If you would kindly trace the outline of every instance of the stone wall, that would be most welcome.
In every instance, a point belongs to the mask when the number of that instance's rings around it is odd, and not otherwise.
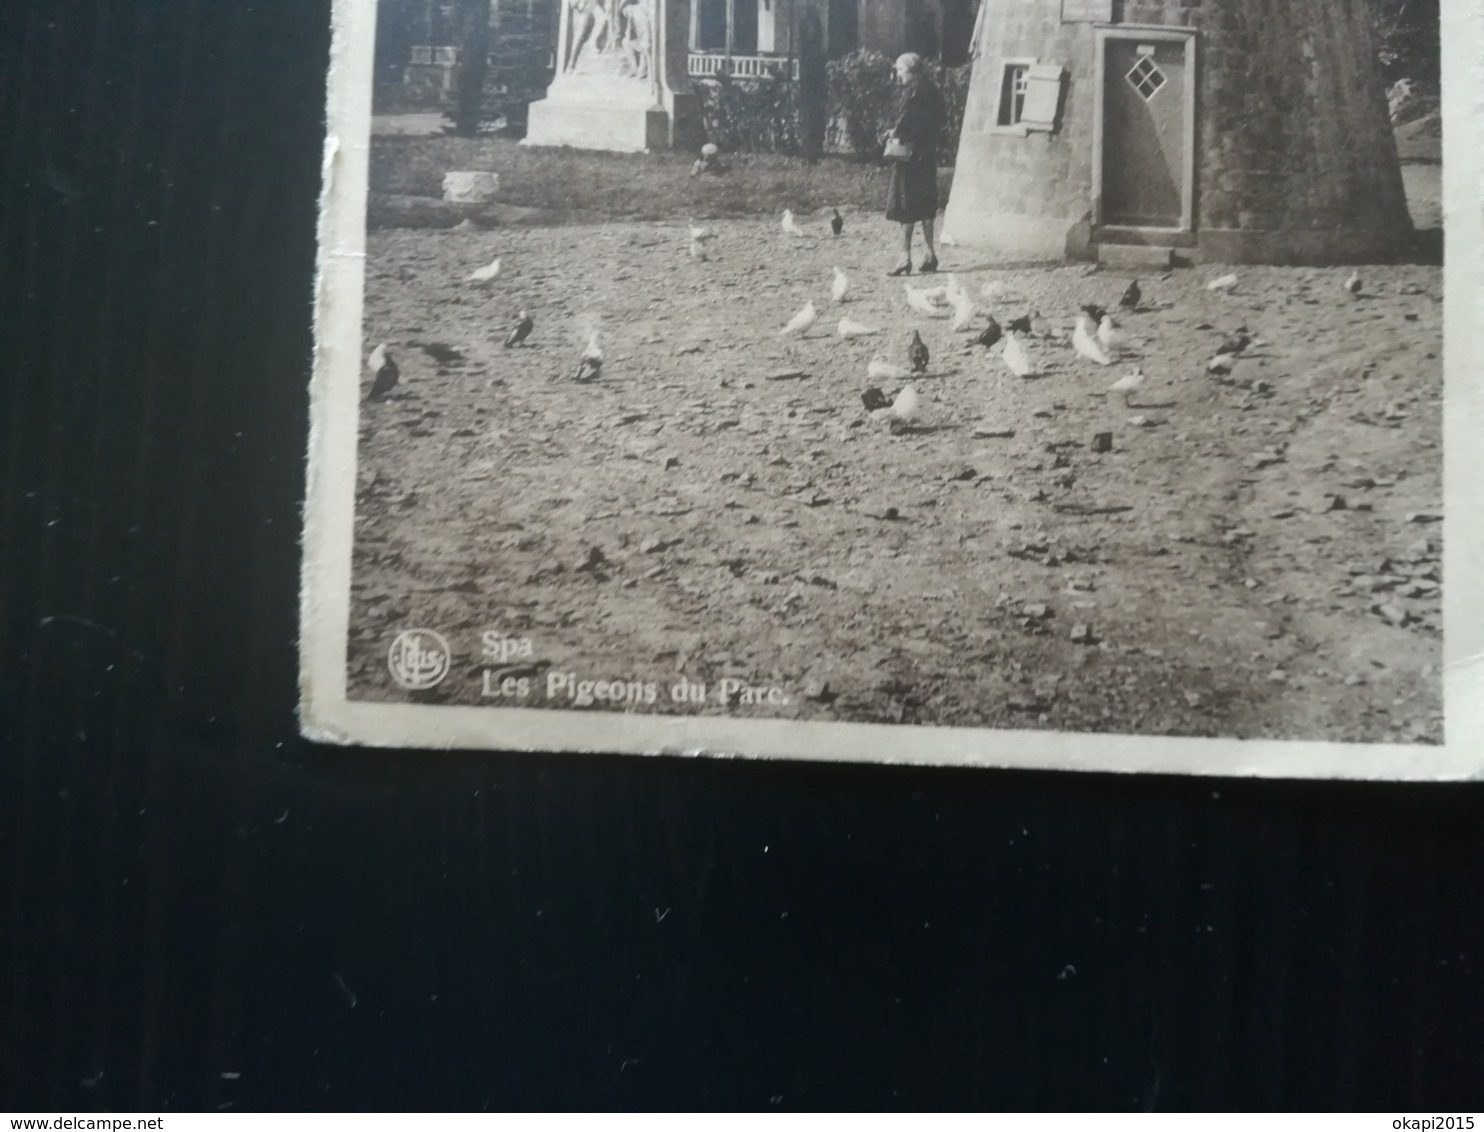
[[[1406,200],[1364,0],[1113,0],[1116,23],[1197,28],[1196,259],[1328,262],[1386,257],[1411,235]],[[1013,256],[1048,257],[1084,253],[1091,234],[1095,37],[1091,22],[1062,23],[1062,0],[999,0],[986,11],[981,52],[970,93],[946,229],[956,238]],[[994,130],[1002,61],[1019,55],[1062,64],[1068,71],[1062,125],[1055,134],[1020,137]]]
[[[1065,254],[1068,234],[1090,220],[1092,181],[1092,87],[1094,75],[1093,30],[1091,23],[1061,23],[1061,0],[997,0],[984,10],[980,56],[974,65],[946,228],[957,240],[985,244],[1011,257],[1052,258]],[[1032,58],[1061,64],[1068,70],[1061,128],[1053,133],[1020,134],[996,131],[1003,59]]]

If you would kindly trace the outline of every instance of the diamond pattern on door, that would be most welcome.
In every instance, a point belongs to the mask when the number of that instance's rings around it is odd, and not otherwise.
[[[1126,79],[1147,103],[1167,82],[1166,76],[1150,56],[1141,55],[1134,65],[1126,74]]]

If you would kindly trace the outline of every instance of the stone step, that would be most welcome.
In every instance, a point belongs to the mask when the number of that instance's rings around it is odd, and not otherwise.
[[[1099,243],[1096,248],[1098,262],[1112,267],[1166,270],[1174,266],[1176,248],[1166,246]]]

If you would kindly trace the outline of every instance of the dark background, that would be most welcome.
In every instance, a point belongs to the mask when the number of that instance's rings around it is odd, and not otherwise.
[[[1466,788],[1254,783],[645,759],[346,751],[312,746],[295,736],[297,547],[311,347],[310,310],[328,24],[325,0],[6,0],[0,7],[0,460],[0,1108],[31,1110],[630,1108],[1284,1108],[1453,1110],[1484,1106],[1480,793]]]

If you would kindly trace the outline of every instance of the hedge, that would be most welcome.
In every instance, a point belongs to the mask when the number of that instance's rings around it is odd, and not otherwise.
[[[696,82],[707,138],[728,152],[763,152],[797,156],[803,149],[798,84],[776,76],[756,80],[739,79],[723,74],[712,81]],[[824,145],[828,151],[854,153],[864,160],[879,161],[884,140],[893,123],[901,95],[893,74],[893,59],[880,53],[859,51],[828,63],[828,125]],[[929,73],[944,94],[945,120],[939,146],[940,160],[951,163],[956,155],[968,89],[970,66],[941,69],[929,63]]]

